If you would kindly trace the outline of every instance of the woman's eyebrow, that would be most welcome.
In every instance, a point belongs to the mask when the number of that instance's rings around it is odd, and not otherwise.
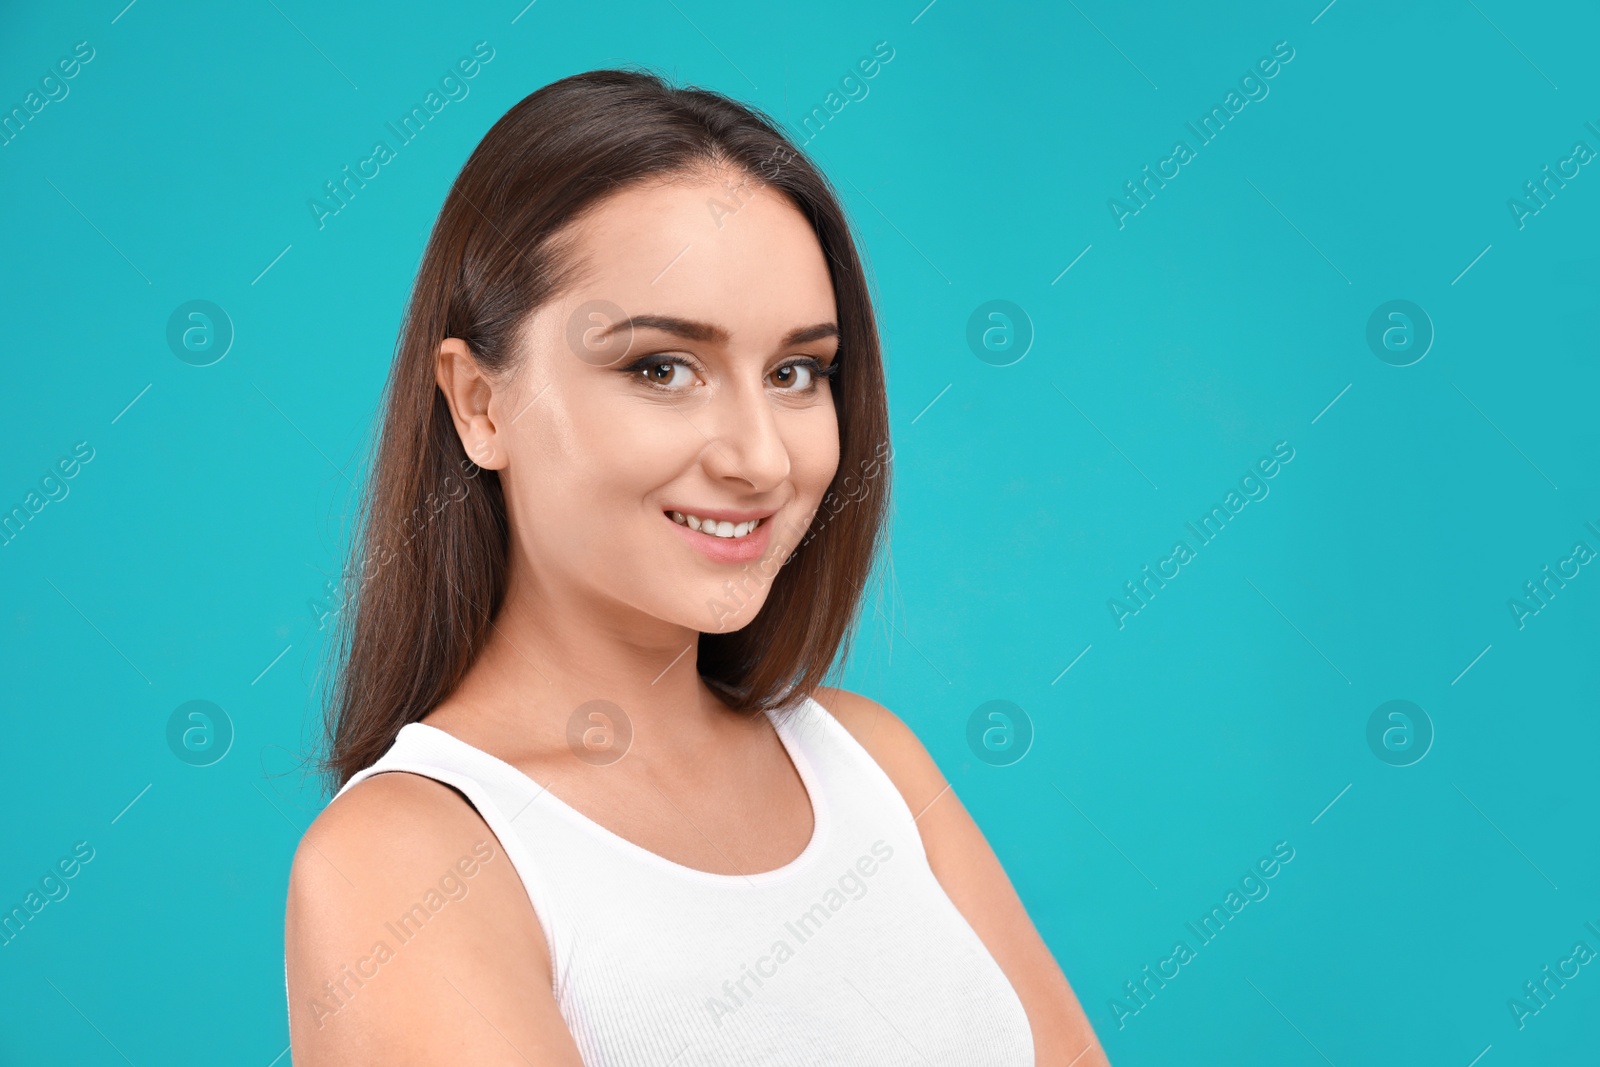
[[[791,331],[783,340],[781,347],[785,347],[801,344],[828,337],[839,338],[840,334],[839,329],[835,323],[829,322],[801,328]]]
[[[716,325],[664,315],[646,314],[627,317],[605,330],[605,337],[622,330],[655,329],[692,340],[711,343],[726,343],[729,339],[728,332]],[[787,347],[829,337],[839,338],[839,329],[835,323],[827,322],[794,329],[783,338],[780,347]]]

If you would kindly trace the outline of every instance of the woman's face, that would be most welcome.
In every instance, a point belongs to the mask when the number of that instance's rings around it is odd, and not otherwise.
[[[825,256],[808,222],[786,198],[750,178],[725,174],[630,188],[609,197],[571,227],[579,281],[532,315],[521,332],[521,361],[509,382],[494,388],[487,403],[487,448],[463,433],[469,455],[501,471],[520,566],[543,600],[640,613],[705,633],[739,629],[755,617],[780,566],[801,541],[839,464],[839,435],[831,384],[816,371],[832,364],[838,345],[836,308]]]

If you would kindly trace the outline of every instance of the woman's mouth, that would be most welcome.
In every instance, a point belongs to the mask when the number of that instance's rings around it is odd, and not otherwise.
[[[772,548],[772,515],[760,516],[736,522],[729,519],[715,519],[677,510],[667,510],[662,513],[673,525],[681,537],[702,556],[716,564],[749,564],[763,559]]]
[[[676,511],[670,511],[668,516],[676,523],[705,534],[725,539],[734,540],[743,538],[756,529],[763,520],[759,519],[739,523],[702,519],[697,516]]]

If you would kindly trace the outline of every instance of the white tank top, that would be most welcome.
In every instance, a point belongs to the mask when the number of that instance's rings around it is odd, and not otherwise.
[[[408,770],[455,787],[475,805],[523,882],[549,945],[555,999],[587,1067],[779,1064],[1031,1067],[1035,1059],[1030,1025],[1015,990],[931,871],[912,812],[877,762],[824,707],[808,696],[789,719],[768,715],[810,795],[814,834],[800,856],[778,869],[744,876],[705,872],[678,864],[621,837],[578,812],[511,765],[423,722],[405,725],[384,757],[352,777],[340,793],[376,773]]]

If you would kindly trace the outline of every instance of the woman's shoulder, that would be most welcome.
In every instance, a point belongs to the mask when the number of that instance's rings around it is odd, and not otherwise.
[[[337,794],[303,834],[291,870],[303,880],[337,880],[336,854],[357,865],[378,861],[401,866],[487,830],[481,818],[456,790],[441,782],[417,773],[387,772],[373,774]]]
[[[461,858],[473,860],[487,852],[503,867],[510,866],[481,816],[453,787],[419,774],[402,772],[375,773],[338,793],[302,835],[291,865],[288,892],[291,949],[297,937],[308,945],[340,940],[410,906],[405,896],[439,880]]]
[[[452,1026],[487,1018],[529,1043],[570,1043],[553,1003],[548,947],[512,862],[475,808],[450,786],[416,773],[375,773],[338,794],[304,833],[292,863],[287,897],[285,957],[292,1037],[298,1062],[303,1054],[316,1063],[379,1060],[422,1049],[444,1054]],[[461,1039],[484,1054],[475,1062],[500,1063],[499,1036],[487,1025]],[[461,1012],[463,995],[482,1015]]]

